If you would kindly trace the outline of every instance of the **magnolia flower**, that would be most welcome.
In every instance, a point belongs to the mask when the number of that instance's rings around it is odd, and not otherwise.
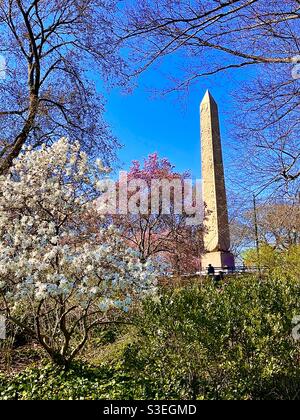
[[[90,289],[91,294],[96,295],[98,294],[100,290],[99,287],[94,287]]]
[[[36,285],[36,291],[35,296],[38,301],[42,300],[47,298],[48,294],[48,289],[47,284],[45,284],[38,282]]]

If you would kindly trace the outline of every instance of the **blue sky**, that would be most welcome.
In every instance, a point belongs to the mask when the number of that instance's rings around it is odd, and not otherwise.
[[[200,130],[199,105],[208,87],[219,105],[223,146],[223,152],[227,172],[234,157],[231,139],[231,130],[230,123],[234,108],[237,104],[234,98],[234,92],[242,81],[250,77],[249,70],[238,70],[233,75],[224,73],[214,77],[201,79],[182,100],[178,100],[178,94],[172,94],[162,97],[153,97],[148,87],[161,86],[164,82],[164,75],[157,69],[151,68],[139,80],[139,84],[132,94],[122,94],[121,90],[115,89],[107,95],[107,113],[106,118],[120,142],[124,145],[119,153],[122,169],[128,169],[132,160],[142,160],[151,153],[158,152],[159,156],[168,158],[175,166],[177,171],[183,171],[190,170],[194,178],[200,178],[201,171],[200,156]],[[163,72],[172,71],[172,63],[167,62]]]

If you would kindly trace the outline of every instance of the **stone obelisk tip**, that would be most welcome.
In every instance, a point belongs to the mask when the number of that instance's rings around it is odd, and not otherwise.
[[[217,104],[214,98],[209,90],[207,90],[202,100],[201,105],[202,106],[204,104],[212,104],[217,105]]]

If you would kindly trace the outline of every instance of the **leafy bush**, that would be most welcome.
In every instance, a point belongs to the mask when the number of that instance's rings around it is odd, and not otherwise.
[[[144,378],[144,385],[138,398],[237,399],[276,399],[285,398],[294,399],[299,397],[300,385],[300,369],[299,365],[300,347],[291,337],[293,316],[300,314],[300,281],[288,283],[277,280],[261,282],[252,278],[234,279],[225,289],[218,289],[211,285],[181,289],[166,293],[156,300],[147,300],[140,315],[137,341],[126,349],[125,360],[126,366],[135,372],[136,378]]]
[[[245,264],[250,267],[258,267],[260,264],[268,274],[272,277],[282,278],[283,280],[298,279],[300,271],[300,245],[295,245],[283,250],[277,249],[267,244],[262,244],[260,248],[260,261],[258,261],[257,249],[250,249],[246,251],[243,256]]]

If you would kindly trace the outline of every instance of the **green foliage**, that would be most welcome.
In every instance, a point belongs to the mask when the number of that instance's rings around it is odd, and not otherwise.
[[[165,294],[157,301],[149,300],[144,304],[139,323],[138,341],[126,350],[126,365],[135,371],[135,377],[145,378],[145,383],[140,398],[224,399],[281,398],[295,398],[299,393],[300,370],[298,361],[300,354],[299,344],[295,343],[291,336],[293,316],[300,314],[300,282],[283,283],[280,279],[260,282],[253,278],[233,280],[228,286],[220,290],[211,285],[177,290]]]
[[[257,249],[249,249],[244,252],[243,257],[246,266],[252,267],[256,267],[261,266],[270,269],[270,268],[278,265],[278,260],[280,252],[273,247],[267,244],[261,244],[259,251],[259,261],[258,258]]]
[[[272,275],[288,280],[292,279],[300,279],[300,246],[293,246],[284,252],[280,253],[279,257],[278,257],[276,265],[271,272]]]
[[[93,366],[86,364],[75,364],[68,372],[48,365],[43,368],[32,368],[12,377],[0,376],[0,399],[190,399],[300,399],[300,344],[292,339],[292,319],[300,313],[300,280],[283,281],[279,278],[261,281],[246,277],[234,279],[226,286],[217,288],[213,284],[197,285],[162,291],[161,296],[146,299],[136,315],[136,326],[125,329],[102,332],[98,344],[102,349],[94,360]]]
[[[112,399],[127,399],[132,398],[130,387],[127,392],[128,377],[124,372],[117,367],[103,366],[97,368],[84,364],[76,364],[68,371],[62,370],[50,364],[40,368],[30,368],[12,378],[8,378],[0,374],[0,399],[5,400],[85,400]]]
[[[283,250],[279,250],[267,244],[263,244],[260,248],[260,266],[267,270],[269,276],[277,278],[286,279],[284,280],[299,279],[300,277],[300,246],[297,245],[291,246],[287,249]],[[245,251],[243,257],[246,265],[251,267],[254,266],[256,267],[259,266],[257,251],[256,249],[252,249]]]

